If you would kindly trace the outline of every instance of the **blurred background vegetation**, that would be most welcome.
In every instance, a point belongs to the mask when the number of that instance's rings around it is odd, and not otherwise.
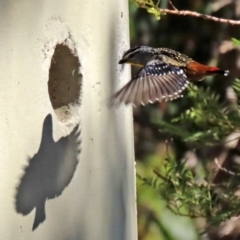
[[[240,25],[234,25],[224,24],[188,16],[164,15],[158,21],[153,14],[137,6],[134,0],[129,0],[130,20],[130,32],[131,46],[140,45],[147,45],[155,47],[167,47],[181,52],[202,63],[230,70],[229,77],[216,76],[207,78],[203,81],[198,83],[187,92],[185,97],[168,103],[163,102],[134,109],[135,152],[137,164],[137,172],[139,176],[137,182],[138,212],[138,234],[139,240],[173,240],[218,239],[240,239],[240,219],[236,216],[240,206],[234,204],[235,212],[222,216],[218,210],[229,209],[223,202],[223,198],[216,197],[222,201],[217,207],[215,218],[206,213],[212,203],[212,198],[218,194],[211,188],[217,184],[222,184],[232,178],[229,174],[219,169],[214,161],[216,157],[221,165],[227,169],[233,170],[240,162],[240,153],[239,132],[235,131],[240,120],[238,116],[239,111],[236,98],[240,91],[234,91],[233,84],[236,78],[240,78],[240,55],[239,46],[233,44],[232,38],[240,39]],[[240,0],[173,0],[174,5],[180,10],[188,10],[223,18],[234,19],[240,19]],[[171,169],[171,177],[167,176],[164,187],[172,191],[171,185],[178,181],[181,174],[183,179],[188,179],[186,186],[188,197],[186,197],[184,214],[174,214],[169,208],[169,199],[176,196],[170,196],[159,190],[159,181],[164,183],[164,176],[170,172],[165,169]],[[204,187],[197,194],[204,196],[203,200],[198,198],[194,203],[197,209],[197,204],[208,205],[202,209],[205,214],[191,217],[187,208],[188,201],[192,205],[190,188],[196,189],[195,182]],[[190,119],[184,115],[175,125],[178,129],[166,124],[171,124],[172,120],[193,109],[201,109],[201,114],[205,115],[195,125],[196,115]],[[212,111],[224,108],[223,103],[236,108],[235,114],[230,114],[238,117],[224,119],[226,112],[222,111],[220,115]],[[167,0],[159,0],[159,7],[172,9]],[[239,177],[235,175],[235,184],[231,185],[232,191],[237,192]],[[229,196],[225,191],[221,190],[226,201]],[[189,130],[188,134],[182,134],[177,130]],[[156,175],[163,170],[163,177]],[[212,123],[206,121],[213,116]],[[222,223],[220,220],[230,219]],[[192,136],[190,141],[185,140]],[[133,73],[137,70],[132,68]],[[208,135],[204,134],[210,130]],[[169,167],[166,162],[170,162]],[[206,108],[211,105],[207,111]],[[225,129],[226,125],[230,126]]]

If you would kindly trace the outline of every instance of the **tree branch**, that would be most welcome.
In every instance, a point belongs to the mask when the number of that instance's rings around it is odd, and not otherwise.
[[[230,175],[235,176],[239,176],[240,174],[238,173],[236,173],[227,169],[222,167],[219,163],[217,158],[216,157],[214,161],[218,168],[223,171],[229,174]]]
[[[206,20],[209,20],[221,23],[225,23],[233,25],[240,25],[240,20],[235,20],[220,18],[208,15],[202,14],[196,12],[185,10],[176,10],[164,9],[160,8],[158,9],[160,13],[165,13],[174,15],[189,16],[195,17],[202,18]]]
[[[161,14],[169,14],[183,16],[189,16],[193,17],[202,18],[206,20],[208,20],[220,23],[235,25],[240,25],[240,20],[236,20],[220,18],[209,15],[199,13],[194,11],[184,10],[178,10],[174,5],[171,0],[168,0],[169,4],[173,9],[174,10],[169,9],[161,8],[158,7],[158,4],[154,4],[153,0],[145,0],[147,1],[139,0],[134,0],[139,7],[147,9],[153,9]]]

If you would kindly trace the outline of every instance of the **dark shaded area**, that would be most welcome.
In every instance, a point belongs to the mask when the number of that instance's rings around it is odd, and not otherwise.
[[[78,163],[78,156],[80,153],[80,135],[79,126],[76,126],[68,136],[60,138],[56,143],[54,140],[52,134],[53,129],[51,116],[49,113],[46,117],[43,123],[42,138],[38,152],[28,161],[28,165],[24,170],[24,174],[20,180],[16,195],[16,211],[24,215],[29,214],[35,207],[36,209],[35,217],[32,229],[36,229],[46,218],[45,205],[46,200],[60,196],[66,187],[68,186],[72,179]]]
[[[71,106],[78,107],[81,103],[81,99],[80,97],[81,93],[82,79],[82,75],[80,72],[80,62],[77,54],[72,52],[66,45],[62,44],[57,44],[53,55],[49,72],[48,90],[51,103],[59,120],[63,122],[67,121],[73,113],[72,112]]]

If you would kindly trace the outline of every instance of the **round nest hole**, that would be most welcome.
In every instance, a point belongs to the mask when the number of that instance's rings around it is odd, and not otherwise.
[[[71,50],[69,47],[63,44],[57,44],[54,53],[51,60],[51,65],[49,71],[49,76],[48,87],[49,95],[52,106],[59,121],[66,122],[74,116],[77,116],[79,111],[78,110],[80,106],[81,100],[81,94],[82,76],[80,72],[80,64],[79,59]]]

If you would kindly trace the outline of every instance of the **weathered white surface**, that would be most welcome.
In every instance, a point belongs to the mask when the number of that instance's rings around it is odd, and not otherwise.
[[[117,62],[128,46],[128,4],[126,0],[98,0],[90,1],[68,0],[35,1],[4,0],[0,2],[0,169],[0,238],[4,240],[20,239],[49,240],[70,240],[74,239],[87,240],[137,240],[136,226],[135,185],[132,124],[131,108],[112,109],[107,106],[109,96],[121,84],[129,79],[129,69],[125,68],[123,72]],[[64,42],[73,52],[77,53],[81,64],[80,71],[83,75],[82,98],[82,106],[76,104],[71,108],[72,116],[67,122],[59,122],[50,102],[48,91],[48,78],[51,59],[56,45]],[[79,131],[73,128],[80,123]]]

